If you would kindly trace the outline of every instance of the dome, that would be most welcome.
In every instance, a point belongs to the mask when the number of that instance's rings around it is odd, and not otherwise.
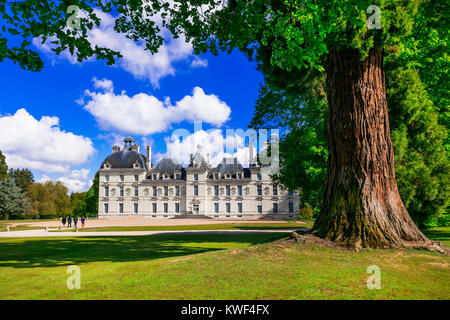
[[[143,168],[147,170],[146,157],[142,154],[138,152],[138,146],[130,144],[135,141],[131,138],[124,138],[125,145],[119,152],[119,147],[114,147],[116,151],[104,159],[101,165],[101,169],[105,169],[109,168],[114,169],[120,169],[135,168],[133,169]]]

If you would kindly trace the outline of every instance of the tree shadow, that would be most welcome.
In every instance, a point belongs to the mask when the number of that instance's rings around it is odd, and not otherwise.
[[[260,244],[276,240],[286,236],[285,234],[252,233],[254,234],[182,234],[139,236],[117,236],[113,237],[103,236],[93,236],[66,238],[17,238],[1,239],[0,244],[0,267],[26,268],[45,267],[54,267],[93,262],[124,262],[141,261],[164,258],[176,257],[227,249],[234,246],[229,243],[246,243],[250,245]]]
[[[434,229],[424,229],[426,230],[422,230],[422,231],[428,238],[433,240],[436,241],[450,241],[450,230]]]

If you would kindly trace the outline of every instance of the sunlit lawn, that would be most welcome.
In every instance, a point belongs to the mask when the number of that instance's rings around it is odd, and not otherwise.
[[[126,237],[85,237],[0,239],[0,299],[7,299],[450,299],[450,257],[419,250],[368,250],[360,252],[347,251],[275,240],[286,235],[259,233],[249,234],[161,235]],[[81,270],[81,290],[70,290],[66,288],[67,266],[77,264]],[[371,265],[378,265],[381,270],[381,290],[370,290],[366,288],[367,268]],[[448,242],[448,229],[434,229],[432,236]]]

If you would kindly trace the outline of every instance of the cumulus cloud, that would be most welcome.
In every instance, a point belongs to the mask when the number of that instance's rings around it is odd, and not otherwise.
[[[20,168],[27,168],[39,170],[43,172],[68,172],[72,166],[84,164],[95,151],[92,142],[89,138],[59,129],[59,117],[44,116],[39,120],[36,119],[23,108],[16,111],[15,115],[0,115],[0,148],[6,157],[6,160],[9,167]]]
[[[159,87],[159,80],[164,77],[170,75],[175,75],[174,63],[181,61],[189,61],[193,56],[193,52],[192,45],[186,41],[183,35],[176,39],[171,36],[169,31],[161,26],[161,21],[156,21],[161,30],[160,34],[165,40],[163,44],[156,54],[152,55],[150,51],[146,50],[144,43],[136,42],[125,37],[125,35],[118,33],[114,30],[114,16],[95,9],[96,14],[101,20],[100,26],[88,31],[88,39],[92,46],[105,47],[121,53],[123,57],[117,60],[119,66],[139,79],[148,79],[155,87]],[[33,44],[40,50],[47,53],[51,53],[52,46],[51,41],[56,39],[49,39],[46,43],[42,44],[42,39],[38,38],[33,38]],[[77,59],[66,50],[60,56],[66,59],[71,63],[77,63]],[[197,60],[194,58],[192,67],[206,66],[205,60]]]
[[[208,65],[208,61],[206,59],[202,59],[199,57],[197,55],[191,63],[190,66],[194,68],[199,67],[207,67]]]
[[[236,157],[243,166],[248,166],[249,162],[249,147],[245,145],[245,137],[239,134],[228,134],[224,136],[223,131],[219,129],[213,129],[211,130],[200,130],[182,137],[174,135],[165,138],[166,146],[166,152],[162,154],[160,153],[155,155],[156,163],[164,158],[169,158],[174,159],[185,165],[189,163],[189,155],[195,153],[200,147],[200,151],[206,160],[209,153],[211,166],[215,166],[225,158],[231,158]],[[257,155],[255,146],[253,149],[253,155]]]
[[[62,176],[61,177],[54,179],[50,178],[48,175],[44,174],[39,180],[36,181],[39,183],[44,183],[48,181],[60,182],[68,188],[68,192],[69,194],[73,192],[82,192],[86,191],[90,188],[92,184],[92,180],[84,181],[72,177]],[[84,178],[85,179],[88,177]]]
[[[108,130],[117,130],[123,133],[142,135],[147,135],[159,132],[163,132],[170,128],[171,124],[186,121],[192,122],[197,121],[203,121],[218,127],[230,118],[231,108],[217,96],[213,94],[205,94],[202,88],[198,87],[193,88],[192,95],[187,95],[173,105],[167,97],[163,102],[152,95],[141,93],[129,97],[124,91],[119,94],[114,94],[112,82],[104,86],[106,79],[103,79],[100,85],[97,79],[94,79],[94,86],[105,89],[103,90],[92,92],[86,89],[85,94],[88,100],[83,108],[93,115],[99,124],[101,129]]]
[[[79,170],[76,169],[71,171],[69,178],[76,179],[87,179],[88,176],[90,172],[90,169],[88,168],[83,168]]]

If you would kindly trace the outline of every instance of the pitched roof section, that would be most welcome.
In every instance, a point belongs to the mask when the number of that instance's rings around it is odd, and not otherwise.
[[[180,173],[184,171],[183,167],[178,163],[175,162],[171,159],[165,158],[167,159],[162,159],[154,169],[150,170],[150,173],[156,172],[165,175],[172,175],[177,172],[181,172]]]

